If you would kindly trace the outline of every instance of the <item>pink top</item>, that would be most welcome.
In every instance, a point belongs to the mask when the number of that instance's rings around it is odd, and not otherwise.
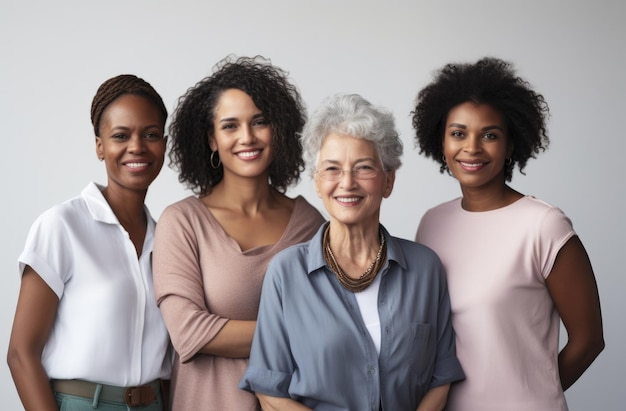
[[[575,234],[570,220],[558,209],[529,195],[506,207],[486,212],[469,212],[462,209],[460,198],[442,204],[428,211],[422,219],[415,240],[428,246],[437,252],[446,268],[452,311],[452,321],[456,334],[457,354],[466,375],[466,380],[453,384],[448,401],[448,410],[479,411],[545,411],[568,410],[560,382],[558,362],[560,320],[545,284],[560,249]]]
[[[309,240],[324,221],[320,213],[300,195],[295,200],[295,205],[287,227],[278,243],[242,251],[236,241],[228,236],[206,206],[197,197],[189,197],[166,208],[157,224],[153,255],[154,286],[157,299],[177,354],[172,375],[172,411],[205,410],[258,410],[258,403],[253,395],[238,388],[238,384],[247,367],[248,359],[234,359],[198,353],[221,329],[229,319],[244,320],[256,320],[262,284],[269,260],[277,253],[290,245]]]

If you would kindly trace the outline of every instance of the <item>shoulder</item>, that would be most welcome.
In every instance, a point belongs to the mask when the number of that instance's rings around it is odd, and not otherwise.
[[[299,195],[294,199],[295,203],[294,210],[301,218],[306,219],[314,218],[315,220],[325,221],[325,218],[321,214],[318,209],[309,203],[303,196]]]
[[[427,234],[436,234],[445,227],[452,225],[454,225],[453,221],[462,218],[463,212],[461,204],[461,196],[452,200],[440,204],[427,210],[422,217],[419,223],[418,228],[417,239]]]
[[[529,195],[526,195],[516,202],[498,211],[496,223],[500,221],[508,220],[521,230],[524,228],[530,232],[546,233],[553,229],[561,230],[573,227],[571,221],[562,210],[555,206]]]
[[[308,282],[309,266],[309,260],[310,244],[308,242],[293,245],[286,248],[277,253],[270,261],[268,265],[264,280],[264,286],[284,290],[299,288],[304,284]]]
[[[419,262],[419,264],[425,264],[431,266],[440,264],[440,260],[437,254],[432,249],[425,245],[417,242],[396,237],[390,236],[389,239],[391,247],[396,247],[408,262]]]
[[[427,210],[424,215],[423,220],[427,218],[433,218],[442,216],[446,216],[457,212],[462,209],[461,204],[462,197],[457,197],[457,198],[441,203]]]
[[[559,214],[565,215],[562,210],[555,206],[547,202],[530,195],[527,195],[518,201],[519,208],[525,211],[533,211],[538,213]]]
[[[404,271],[415,271],[436,272],[440,271],[441,263],[439,258],[435,252],[430,248],[420,243],[406,239],[401,238],[390,235],[388,231],[383,227],[386,238],[388,242],[387,247],[387,259],[395,261]]]
[[[296,265],[300,265],[305,262],[310,252],[312,240],[307,241],[291,245],[280,251],[270,260],[270,265],[277,266],[288,266],[293,263]]]
[[[309,204],[301,195],[294,199],[295,203],[286,231],[281,240],[282,244],[289,245],[303,242],[311,239],[322,224],[326,221],[316,208]]]
[[[201,201],[196,196],[190,196],[171,204],[164,209],[159,219],[159,223],[166,221],[183,219],[188,216],[198,214],[198,211],[204,206]]]
[[[82,222],[86,222],[91,220],[88,208],[83,198],[78,196],[54,206],[45,211],[37,218],[33,224],[33,228],[39,226],[50,228],[56,227],[59,228],[65,228],[73,226]]]
[[[307,274],[324,265],[321,246],[321,240],[323,233],[324,225],[320,225],[311,235],[307,240],[290,245],[279,252],[271,259],[268,269],[268,275],[270,271],[287,272],[299,271]]]
[[[392,268],[390,272],[402,273],[408,283],[410,288],[414,290],[422,289],[437,290],[446,285],[445,270],[439,256],[430,248],[422,244],[412,241],[395,237],[389,237],[388,259],[394,261],[396,268]]]
[[[69,200],[54,206],[43,213],[34,221],[28,233],[22,253],[19,258],[20,264],[28,264],[41,276],[46,278],[46,281],[59,273],[68,271],[67,265],[72,264],[73,258],[84,250],[94,246],[94,237],[98,240],[97,245],[101,244],[103,238],[99,234],[98,228],[83,199],[78,197]],[[60,288],[54,287],[58,295]],[[24,269],[20,267],[20,272]]]
[[[568,233],[573,232],[573,224],[569,217],[559,208],[542,200],[536,198],[532,196],[525,196],[519,203],[518,214],[528,219],[528,225],[534,223],[537,231],[542,236],[563,233]]]

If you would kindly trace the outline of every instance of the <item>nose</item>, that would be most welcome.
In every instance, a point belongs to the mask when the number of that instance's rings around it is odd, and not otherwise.
[[[244,144],[251,144],[255,142],[256,138],[254,134],[253,128],[249,126],[242,126],[241,129],[240,141]]]
[[[355,180],[352,169],[348,169],[346,170],[342,170],[342,172],[339,182],[340,180],[340,187],[343,189],[349,189],[354,187],[355,185]]]
[[[464,151],[468,153],[473,154],[480,152],[482,149],[481,143],[480,136],[474,135],[469,135],[465,140]]]
[[[128,145],[128,151],[132,153],[143,153],[145,150],[145,142],[142,135],[137,134],[133,134],[129,140]]]

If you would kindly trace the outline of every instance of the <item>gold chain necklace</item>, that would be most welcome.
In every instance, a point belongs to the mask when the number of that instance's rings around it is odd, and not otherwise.
[[[380,246],[375,258],[364,273],[358,279],[354,279],[348,276],[339,265],[336,260],[330,246],[329,233],[329,225],[325,231],[323,237],[323,251],[325,260],[329,267],[335,274],[339,282],[345,289],[354,293],[362,291],[368,287],[372,283],[383,264],[386,256],[386,244],[382,228],[379,228],[380,242]]]

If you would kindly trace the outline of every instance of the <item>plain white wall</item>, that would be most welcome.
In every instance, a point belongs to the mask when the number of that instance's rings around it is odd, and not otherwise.
[[[624,381],[626,334],[624,319],[626,282],[624,272],[624,179],[626,84],[624,79],[626,30],[622,21],[626,13],[626,3],[619,0],[592,1],[500,0],[367,1],[363,0],[167,1],[132,0],[86,1],[26,1],[0,0],[0,121],[4,151],[0,165],[2,229],[0,235],[2,286],[0,290],[0,353],[5,354],[19,287],[16,261],[32,221],[46,208],[78,194],[90,180],[105,182],[104,167],[96,158],[89,116],[90,102],[101,81],[120,73],[134,73],[148,80],[162,95],[171,112],[184,91],[210,72],[213,65],[227,54],[263,55],[290,72],[311,111],[324,97],[336,92],[354,92],[393,110],[406,148],[394,193],[383,203],[382,222],[395,234],[412,240],[420,217],[427,208],[460,194],[453,178],[439,174],[437,164],[419,156],[412,142],[410,116],[416,92],[430,80],[432,72],[446,62],[474,60],[487,54],[513,61],[521,74],[545,96],[551,108],[551,149],[528,164],[526,177],[516,173],[512,186],[525,193],[533,194],[562,208],[571,218],[590,255],[598,281],[604,317],[606,349],[587,372],[566,394],[572,410],[621,410],[626,402]],[[180,185],[174,172],[165,168],[149,192],[147,203],[157,218],[165,206],[189,194]],[[0,396],[5,410],[22,409],[4,360],[0,366]],[[307,176],[289,194],[302,194],[321,208]]]

